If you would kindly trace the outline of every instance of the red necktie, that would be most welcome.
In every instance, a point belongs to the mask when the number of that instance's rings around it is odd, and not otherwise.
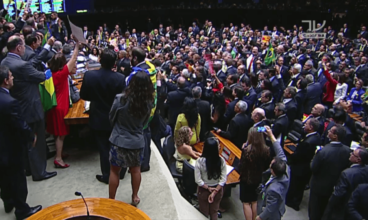
[[[250,64],[248,68],[248,72],[250,73],[251,68],[254,58],[254,57],[253,55],[250,63]]]

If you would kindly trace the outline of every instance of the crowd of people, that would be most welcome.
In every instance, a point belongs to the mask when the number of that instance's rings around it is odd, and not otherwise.
[[[0,18],[2,30],[0,44],[2,53],[0,71],[0,130],[0,186],[6,212],[11,212],[15,206],[16,219],[23,219],[41,210],[41,206],[31,207],[26,203],[27,193],[26,175],[31,175],[34,182],[57,176],[57,172],[46,172],[46,135],[54,135],[56,148],[55,168],[67,168],[71,166],[64,162],[63,143],[70,130],[64,121],[72,100],[72,93],[80,93],[80,98],[90,102],[89,126],[100,155],[101,175],[95,175],[98,181],[109,184],[109,197],[114,200],[120,180],[128,167],[132,176],[132,205],[138,206],[140,199],[138,195],[142,172],[149,171],[150,147],[151,139],[162,152],[160,138],[173,134],[175,141],[176,170],[182,173],[183,163],[190,162],[195,166],[195,181],[198,185],[199,211],[216,220],[226,180],[226,162],[219,154],[219,141],[210,134],[211,130],[228,139],[242,151],[239,166],[235,167],[240,176],[240,197],[246,219],[282,219],[286,205],[298,211],[306,188],[310,188],[308,211],[309,219],[368,219],[366,208],[368,204],[362,197],[368,186],[368,142],[366,106],[368,79],[368,33],[364,24],[356,34],[346,24],[337,30],[329,26],[320,30],[328,36],[324,39],[305,39],[302,34],[306,32],[299,26],[255,29],[248,24],[230,24],[220,28],[207,19],[201,27],[195,22],[188,28],[148,24],[152,32],[138,32],[134,29],[121,30],[118,24],[112,30],[105,24],[97,28],[96,35],[83,26],[84,41],[69,34],[63,22],[54,11],[49,21],[43,13],[25,13],[16,22]],[[74,90],[70,75],[76,74],[78,55],[100,62],[102,69],[85,72],[81,90]],[[54,99],[47,100],[40,91],[40,84],[54,88]],[[196,152],[192,145],[204,141],[203,154]],[[283,147],[287,140],[295,143],[288,153],[284,153]],[[355,123],[352,113],[362,116],[361,122]]]

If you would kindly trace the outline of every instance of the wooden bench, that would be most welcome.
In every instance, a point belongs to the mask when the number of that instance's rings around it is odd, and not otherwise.
[[[219,149],[220,156],[222,156],[225,160],[227,164],[228,165],[232,166],[235,160],[238,159],[240,160],[241,156],[241,150],[235,146],[232,142],[227,139],[223,138],[213,131],[210,132],[219,140],[220,144],[220,151]],[[239,183],[239,173],[234,169],[233,171],[228,174],[226,184],[229,185],[235,184]],[[205,143],[201,142],[199,143],[194,145],[195,150],[201,153],[202,153],[204,144]]]
[[[284,144],[283,148],[287,153],[291,154],[295,153],[292,151],[286,146],[291,145],[292,145],[296,147],[296,144],[292,142],[288,139],[287,138],[284,142]]]
[[[150,220],[149,216],[147,216],[144,212],[137,208],[121,201],[103,198],[85,198],[87,204],[88,204],[90,216],[94,219],[125,219],[146,220]],[[26,219],[29,220],[61,220],[68,219],[74,217],[79,217],[86,216],[86,208],[84,203],[82,199],[76,199],[59,203],[46,208]],[[96,216],[99,217],[101,218],[96,218]]]

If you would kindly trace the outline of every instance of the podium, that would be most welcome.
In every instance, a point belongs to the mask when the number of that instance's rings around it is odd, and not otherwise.
[[[87,217],[87,210],[85,205],[82,199],[78,199],[62,202],[46,208],[28,218],[27,220],[51,220],[49,219],[58,220],[121,220],[132,220],[130,219],[139,220],[151,220],[144,212],[137,208],[129,204],[119,201],[110,199],[102,198],[85,198],[87,205],[88,205],[90,217]]]

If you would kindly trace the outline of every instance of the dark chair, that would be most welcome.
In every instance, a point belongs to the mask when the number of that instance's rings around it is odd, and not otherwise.
[[[170,171],[170,172],[174,178],[178,178],[179,180],[182,178],[182,174],[178,173],[176,169],[176,164],[175,166],[176,161],[174,157],[173,156],[175,152],[175,145],[173,136],[170,135],[166,137],[163,144],[163,158]]]
[[[295,143],[297,143],[301,138],[304,132],[303,127],[303,122],[299,120],[294,120],[292,128],[288,134],[288,139]]]
[[[194,174],[194,167],[186,160],[184,160],[183,165],[183,173],[182,186],[184,190],[185,195],[188,197],[189,201],[191,201],[191,198],[196,198],[196,194],[198,185],[196,184]]]

